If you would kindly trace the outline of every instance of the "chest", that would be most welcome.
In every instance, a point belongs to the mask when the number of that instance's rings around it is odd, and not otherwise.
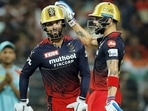
[[[49,46],[51,47],[47,50],[43,52],[42,59],[41,67],[44,67],[50,69],[56,69],[71,66],[74,64],[77,64],[78,60],[78,49],[75,47],[70,47],[64,44],[61,48],[57,48],[53,46]]]
[[[104,41],[100,42],[100,44],[97,49],[96,52],[96,56],[95,54],[96,58],[97,59],[101,58],[101,59],[105,58],[105,51],[103,50],[105,50],[104,46],[106,43],[105,39]]]

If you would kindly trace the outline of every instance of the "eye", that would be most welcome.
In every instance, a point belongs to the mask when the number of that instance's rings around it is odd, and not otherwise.
[[[52,26],[53,24],[53,22],[50,22],[46,23],[46,26]]]
[[[60,24],[62,22],[59,20],[56,21],[48,22],[44,25],[48,26],[52,26],[54,24]]]

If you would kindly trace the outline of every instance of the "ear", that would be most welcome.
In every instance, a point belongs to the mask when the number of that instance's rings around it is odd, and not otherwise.
[[[108,20],[109,25],[112,25],[113,21],[112,17],[111,19],[110,17]]]

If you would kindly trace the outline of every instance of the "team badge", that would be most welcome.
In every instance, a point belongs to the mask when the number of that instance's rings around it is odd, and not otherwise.
[[[55,16],[55,8],[51,7],[48,9],[48,13],[50,17]]]
[[[73,44],[69,43],[67,44],[69,45],[67,45],[69,49],[70,52],[75,52],[75,48]]]
[[[116,41],[114,40],[108,40],[107,43],[108,47],[115,47],[116,45]]]

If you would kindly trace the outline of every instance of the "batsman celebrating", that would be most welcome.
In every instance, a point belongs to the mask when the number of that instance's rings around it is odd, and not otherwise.
[[[15,110],[18,111],[32,111],[32,110],[31,106],[27,106],[28,102],[27,95],[27,91],[30,77],[38,67],[40,70],[45,90],[47,97],[47,101],[48,111],[82,111],[86,109],[87,111],[87,105],[85,101],[87,92],[89,87],[90,75],[90,73],[87,56],[85,52],[85,48],[82,44],[78,39],[74,39],[71,37],[64,35],[62,31],[65,26],[64,14],[60,7],[53,5],[49,5],[44,8],[41,13],[41,24],[43,28],[43,30],[47,33],[48,37],[48,38],[45,39],[33,49],[24,66],[22,70],[22,72],[20,76],[20,96],[21,100],[20,103],[16,103],[15,106]]]
[[[83,44],[89,47],[92,46],[96,46],[97,48],[96,55],[94,63],[94,67],[90,82],[90,87],[92,90],[92,92],[88,99],[88,111],[122,111],[121,107],[120,109],[121,101],[120,84],[119,78],[120,76],[120,67],[124,54],[124,43],[121,37],[121,32],[117,32],[117,24],[120,20],[120,13],[118,8],[115,4],[108,2],[102,2],[97,5],[96,6],[93,12],[94,13],[89,14],[90,19],[87,24],[88,28],[89,29],[91,34],[87,33],[76,21],[74,17],[74,13],[72,10],[65,2],[60,1],[55,3],[55,5],[60,6],[63,11],[65,15],[65,18],[67,22],[72,28],[76,33]]]

